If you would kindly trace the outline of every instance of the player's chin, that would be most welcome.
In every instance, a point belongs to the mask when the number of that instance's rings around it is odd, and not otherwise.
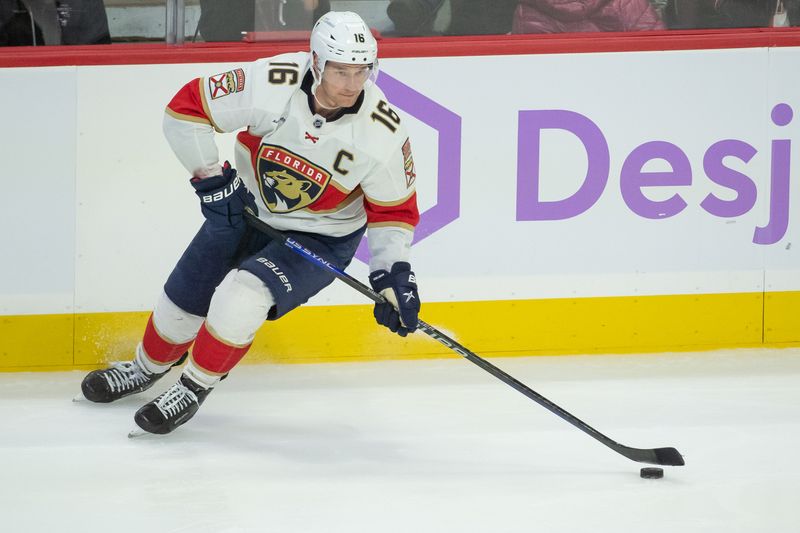
[[[354,106],[358,98],[359,94],[358,93],[351,96],[341,95],[338,102],[337,102],[340,107],[350,107]]]

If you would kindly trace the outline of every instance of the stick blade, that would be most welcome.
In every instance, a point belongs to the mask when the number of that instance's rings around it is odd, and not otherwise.
[[[671,466],[684,466],[685,464],[683,457],[675,448],[670,447],[651,449],[645,449],[633,448],[621,445],[615,444],[609,446],[622,455],[634,461],[649,464]]]
[[[659,465],[678,466],[684,466],[685,462],[682,455],[678,451],[677,449],[670,447],[665,448],[659,448],[655,449],[655,455]]]

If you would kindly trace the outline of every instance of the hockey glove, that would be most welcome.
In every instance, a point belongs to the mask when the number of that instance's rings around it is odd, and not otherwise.
[[[205,178],[192,178],[190,182],[200,199],[202,215],[210,222],[218,226],[226,226],[241,230],[245,226],[244,213],[245,207],[251,207],[254,213],[258,213],[254,197],[244,185],[236,170],[231,167],[230,163],[226,161],[223,166],[222,174]]]
[[[376,303],[374,307],[374,315],[378,323],[387,327],[392,331],[403,337],[417,329],[420,303],[415,276],[408,262],[397,262],[392,265],[391,272],[381,269],[371,273],[369,277],[372,288],[386,298],[387,302],[383,303]]]

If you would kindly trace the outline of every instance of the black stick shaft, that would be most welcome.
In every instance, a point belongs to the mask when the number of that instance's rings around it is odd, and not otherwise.
[[[634,461],[652,464],[680,466],[685,464],[680,453],[674,448],[641,449],[624,446],[606,436],[508,374],[471,351],[434,327],[419,319],[419,329],[438,342],[465,358],[567,422],[618,453]],[[290,237],[285,235],[268,225],[249,210],[245,213],[247,221],[251,226],[273,238],[282,242],[304,258],[329,271],[342,281],[376,303],[386,303],[386,299],[380,294],[330,263]]]

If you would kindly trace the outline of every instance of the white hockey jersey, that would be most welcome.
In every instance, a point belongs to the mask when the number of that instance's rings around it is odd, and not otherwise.
[[[389,105],[382,91],[373,84],[368,84],[354,106],[327,120],[312,111],[310,53],[302,52],[262,59],[237,69],[191,81],[180,90],[168,105],[164,121],[164,132],[177,157],[193,176],[204,177],[219,174],[221,169],[213,131],[228,132],[245,129],[237,134],[236,167],[246,186],[255,195],[260,218],[277,229],[302,231],[334,236],[348,235],[367,223],[371,270],[390,269],[394,262],[407,261],[414,228],[419,220],[415,189],[416,175],[409,138],[397,114]]]

